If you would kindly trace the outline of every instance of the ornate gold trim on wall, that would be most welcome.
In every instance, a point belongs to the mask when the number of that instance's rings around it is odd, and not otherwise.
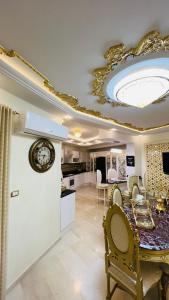
[[[162,155],[163,152],[169,152],[169,142],[167,143],[151,144],[145,145],[146,165],[147,173],[147,177],[146,175],[148,190],[153,191],[158,191],[169,190],[169,176],[164,174],[163,172]]]
[[[14,50],[9,50],[0,45],[0,55],[4,55],[10,58],[14,58],[15,57],[24,64],[43,80],[43,86],[58,99],[70,107],[75,111],[91,116],[98,118],[113,124],[113,125],[117,125],[123,128],[130,129],[134,131],[142,133],[146,131],[165,127],[169,127],[169,123],[160,126],[156,126],[147,128],[143,128],[135,126],[130,123],[121,122],[113,118],[108,117],[104,116],[101,112],[89,109],[83,106],[80,106],[78,99],[74,96],[58,91],[50,84],[49,80],[45,76],[18,53]],[[102,68],[95,70],[97,78],[103,78],[107,73],[113,62],[114,63],[120,61],[121,57],[125,58],[131,51],[128,50],[124,56],[124,49],[125,49],[124,45],[113,46],[112,51],[111,48],[106,52],[105,56],[109,64],[109,68],[103,71],[104,68]],[[153,48],[152,42],[153,37],[155,41],[158,40],[159,33],[154,31],[147,35],[147,40],[150,44],[150,48]],[[146,47],[145,47],[143,40],[138,47],[139,51],[137,50],[132,50],[132,51],[138,55],[142,54],[145,50],[143,51],[144,47],[146,49],[146,53],[150,52],[147,41]],[[167,50],[169,50],[169,37],[163,38],[163,44],[166,46],[162,46]],[[164,101],[163,99],[159,99],[156,101]],[[118,106],[114,102],[113,107]],[[101,96],[100,100],[104,101]],[[113,53],[118,50],[116,54]],[[123,106],[127,106],[125,103]],[[157,47],[154,46],[156,50]],[[149,40],[148,38],[149,35]],[[131,48],[134,49],[136,48]]]
[[[162,37],[158,31],[151,31],[142,38],[135,47],[129,49],[123,44],[115,45],[111,47],[105,52],[104,57],[106,61],[106,65],[102,67],[95,69],[92,73],[95,78],[92,83],[92,95],[98,96],[98,103],[102,104],[109,103],[114,107],[120,106],[127,107],[130,106],[124,103],[115,102],[117,101],[110,102],[108,98],[106,98],[104,91],[104,87],[107,77],[111,72],[115,70],[117,66],[125,62],[128,57],[135,58],[135,57],[158,52],[163,51],[169,51],[169,36]],[[157,104],[162,102],[166,100],[166,96],[153,102],[152,104]]]

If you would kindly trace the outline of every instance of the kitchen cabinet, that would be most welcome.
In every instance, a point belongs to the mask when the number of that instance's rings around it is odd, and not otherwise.
[[[71,225],[75,218],[75,191],[72,191],[68,190],[64,192],[63,192],[60,199],[60,231],[62,232]],[[67,195],[64,195],[65,194]]]
[[[73,176],[63,178],[63,185],[67,187],[69,190],[70,186],[70,179],[71,177],[74,178],[74,184],[73,188],[75,188],[75,189],[83,185],[88,184],[96,184],[96,173],[90,172],[85,172],[81,173],[75,175],[71,175]]]

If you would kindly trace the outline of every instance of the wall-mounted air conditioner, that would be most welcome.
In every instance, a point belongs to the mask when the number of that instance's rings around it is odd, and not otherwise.
[[[47,137],[58,140],[63,140],[67,139],[68,135],[68,129],[65,127],[47,118],[41,116],[37,114],[31,112],[27,112],[23,114],[19,114],[15,115],[14,122],[14,132],[18,134],[22,134],[25,133],[42,137]]]

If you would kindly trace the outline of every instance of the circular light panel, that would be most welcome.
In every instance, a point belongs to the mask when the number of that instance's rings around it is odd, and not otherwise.
[[[168,93],[169,89],[169,58],[155,58],[157,59],[146,60],[129,66],[118,72],[117,72],[115,76],[111,76],[106,86],[106,93],[110,101],[112,100],[122,102],[134,106],[142,108],[150,104],[156,100],[164,96]]]

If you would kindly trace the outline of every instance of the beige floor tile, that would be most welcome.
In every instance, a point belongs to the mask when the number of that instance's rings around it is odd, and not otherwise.
[[[90,186],[86,186],[79,189],[76,196],[76,219],[71,229],[62,236],[62,238],[33,268],[16,286],[7,296],[7,300],[105,300],[106,296],[106,279],[104,267],[104,243],[102,223],[103,217],[107,209],[103,206],[103,202],[97,203],[97,196],[96,189]],[[132,299],[129,295],[117,289],[112,300],[130,300]],[[149,300],[158,300],[156,290],[154,292],[148,295],[146,299]]]

